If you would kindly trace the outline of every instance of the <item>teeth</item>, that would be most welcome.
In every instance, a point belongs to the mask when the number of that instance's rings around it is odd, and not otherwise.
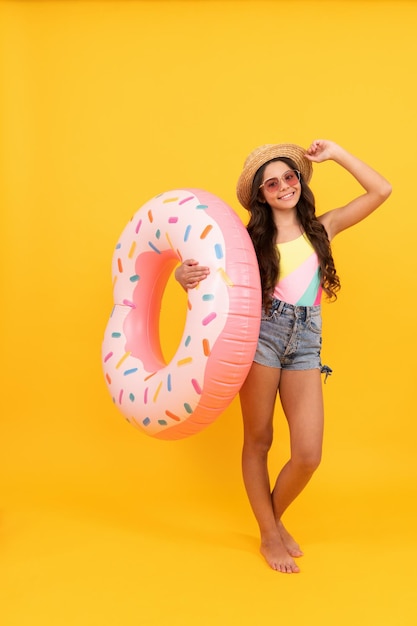
[[[284,200],[288,198],[292,197],[294,192],[290,192],[292,193],[286,194],[286,195],[281,197],[280,199],[284,199]]]

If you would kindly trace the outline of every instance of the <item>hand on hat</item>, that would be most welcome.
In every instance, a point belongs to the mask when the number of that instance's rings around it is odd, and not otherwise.
[[[336,150],[338,146],[334,142],[326,140],[319,139],[313,141],[310,146],[307,150],[305,155],[310,161],[319,163],[334,158],[335,148]]]

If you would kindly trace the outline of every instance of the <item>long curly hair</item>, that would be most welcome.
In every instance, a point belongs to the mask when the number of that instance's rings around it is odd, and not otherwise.
[[[267,162],[259,168],[254,177],[252,184],[249,213],[250,217],[247,227],[248,232],[252,240],[257,257],[261,280],[263,308],[268,311],[271,305],[272,296],[280,274],[280,255],[275,243],[278,232],[270,207],[262,198],[259,190],[262,180],[264,170],[268,163],[275,161],[281,161],[285,163],[292,169],[297,169],[296,164],[289,158],[280,157]],[[337,297],[336,293],[340,288],[340,281],[336,272],[329,239],[326,230],[317,218],[315,212],[315,199],[311,190],[301,176],[301,195],[296,208],[299,221],[306,235],[310,241],[318,257],[320,267],[321,283],[324,292],[329,299],[334,301]]]

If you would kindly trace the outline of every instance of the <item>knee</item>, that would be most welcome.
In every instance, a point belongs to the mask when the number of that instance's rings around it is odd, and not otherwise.
[[[272,430],[267,429],[259,431],[253,432],[245,432],[244,443],[244,451],[252,453],[258,456],[266,456],[271,448],[273,440],[273,435]]]
[[[292,462],[297,466],[298,470],[304,474],[308,475],[312,475],[316,471],[320,464],[321,460],[321,449],[308,449],[300,452],[292,457]]]

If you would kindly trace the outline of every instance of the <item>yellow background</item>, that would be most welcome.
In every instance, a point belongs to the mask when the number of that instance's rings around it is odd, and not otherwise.
[[[0,607],[3,626],[188,625],[293,623],[299,625],[416,624],[416,413],[414,396],[416,348],[416,268],[415,239],[417,3],[398,1],[305,1],[63,2],[0,2],[1,76],[0,122],[1,160],[1,525]],[[240,478],[241,423],[238,400],[205,432],[180,442],[158,442],[133,429],[114,408],[102,378],[99,349],[112,304],[110,265],[114,245],[132,213],[157,193],[179,187],[201,187],[223,198],[246,220],[233,191],[246,153],[261,143],[288,141],[305,145],[320,137],[334,139],[384,173],[394,186],[393,196],[376,214],[335,241],[334,251],[343,286],[337,304],[324,306],[324,359],[335,371],[324,387],[327,419],[324,462],[311,484],[286,516],[288,524],[305,549],[300,576],[284,576],[271,572],[258,554],[258,533]],[[316,165],[312,185],[320,212],[344,202],[359,192],[357,184],[335,164]],[[184,315],[172,284],[164,301],[162,332],[167,352],[173,349]],[[276,471],[286,458],[288,441],[283,416],[277,411],[276,440],[270,470]]]

